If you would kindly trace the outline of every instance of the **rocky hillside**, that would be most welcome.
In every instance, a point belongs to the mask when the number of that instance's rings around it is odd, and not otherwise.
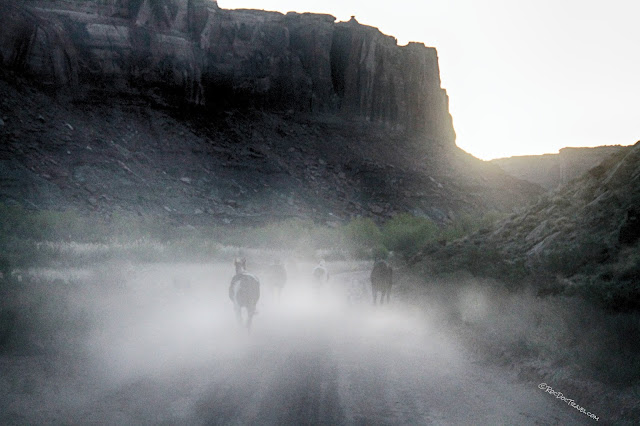
[[[73,209],[109,216],[115,212],[170,217],[174,222],[192,224],[257,223],[297,216],[331,224],[357,216],[373,216],[381,221],[399,212],[412,212],[444,223],[462,212],[477,214],[492,210],[510,210],[540,195],[540,187],[507,176],[498,168],[480,161],[457,149],[445,91],[440,86],[436,49],[417,44],[399,47],[393,38],[355,22],[335,23],[333,16],[219,9],[215,2],[195,0],[26,1],[18,3],[0,0],[0,138],[0,201],[42,209]]]
[[[618,146],[603,146],[592,148],[562,148],[558,154],[553,154],[522,156],[517,156],[492,160],[491,163],[495,164],[512,176],[538,184],[547,189],[554,189],[558,186],[567,183],[571,180],[580,176],[606,159],[626,147]]]
[[[524,278],[529,280],[543,292],[579,293],[615,310],[640,309],[640,181],[640,142],[632,147],[621,150],[579,178],[543,196],[537,203],[491,228],[485,229],[465,240],[458,241],[443,249],[433,248],[423,257],[437,270],[467,269],[477,275],[491,276],[501,279],[511,276],[513,285]]]

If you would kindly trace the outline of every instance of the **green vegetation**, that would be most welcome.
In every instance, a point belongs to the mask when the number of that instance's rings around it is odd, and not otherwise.
[[[577,294],[594,303],[615,312],[623,312],[640,311],[640,245],[624,248],[615,262],[597,263],[586,273],[575,274],[572,278],[573,286],[568,290],[572,294]]]
[[[407,258],[415,255],[430,242],[437,240],[439,234],[439,230],[436,224],[427,218],[416,217],[408,214],[401,214],[386,222],[382,228],[382,241],[386,248]]]
[[[318,226],[308,220],[291,219],[256,227],[242,227],[236,226],[214,227],[203,230],[207,237],[224,245],[229,246],[265,249],[294,250],[304,254],[313,254],[313,250],[335,248],[339,242],[339,236],[337,230],[328,227]]]
[[[558,387],[568,388],[590,378],[618,389],[640,383],[640,312],[612,313],[598,308],[584,299],[559,295],[542,298],[523,292],[516,293],[506,292],[494,283],[485,283],[479,281],[473,285],[467,285],[466,291],[484,296],[484,310],[465,317],[467,338],[490,360],[499,364],[510,364],[519,369],[521,374],[528,379],[556,383]],[[473,306],[462,305],[462,310]]]
[[[395,216],[385,223],[379,224],[368,218],[358,218],[339,226],[323,226],[308,220],[291,219],[255,227],[247,226],[195,227],[171,224],[165,219],[148,216],[117,214],[107,217],[82,215],[78,212],[34,211],[16,206],[0,205],[0,350],[27,345],[32,335],[39,334],[44,330],[53,335],[43,324],[69,323],[71,328],[85,320],[83,312],[75,312],[53,297],[32,300],[32,296],[46,294],[49,289],[71,284],[34,281],[33,277],[23,280],[22,272],[29,267],[68,267],[107,263],[113,261],[144,262],[208,261],[235,257],[240,249],[293,252],[297,255],[313,259],[320,253],[327,259],[371,259],[377,256],[387,257],[391,251],[400,259],[408,259],[428,246],[457,237],[480,227],[483,220],[473,221],[468,217],[443,228],[427,218],[403,214]],[[24,300],[29,300],[29,312],[18,305]]]
[[[487,229],[502,218],[504,214],[496,212],[489,212],[479,217],[477,217],[470,214],[461,214],[454,221],[440,231],[439,241],[452,241],[466,236],[483,229]]]
[[[347,249],[357,257],[370,257],[381,256],[386,257],[388,254],[388,248],[383,245],[383,237],[382,232],[372,219],[368,218],[359,218],[353,220],[344,226],[342,232],[342,236]]]
[[[108,217],[82,214],[76,211],[36,211],[14,206],[0,204],[0,351],[25,350],[39,346],[54,347],[54,341],[67,341],[81,335],[83,325],[90,322],[87,312],[69,305],[69,299],[61,298],[62,294],[88,291],[87,285],[103,288],[101,281],[48,280],[23,273],[27,268],[36,267],[60,268],[81,266],[130,263],[196,261],[210,262],[214,259],[231,259],[241,250],[290,252],[312,259],[320,254],[327,259],[372,259],[378,256],[387,257],[392,251],[397,258],[406,260],[430,245],[455,238],[478,229],[485,222],[466,217],[447,226],[438,225],[427,218],[402,213],[379,225],[370,218],[356,218],[342,225],[332,226],[320,225],[309,220],[291,219],[259,226],[182,226],[170,223],[167,218],[118,213]],[[66,335],[63,330],[74,330],[80,333]],[[114,271],[109,271],[109,279],[115,283]]]
[[[356,218],[341,226],[333,227],[316,224],[309,220],[291,219],[255,227],[245,226],[200,227],[172,225],[162,218],[118,213],[109,217],[87,216],[75,211],[31,211],[19,206],[0,205],[0,272],[8,273],[11,267],[23,268],[34,265],[69,264],[81,264],[120,258],[143,261],[190,260],[208,260],[227,247],[288,250],[310,257],[321,250],[331,256],[369,259],[379,256],[386,257],[391,251],[400,258],[409,259],[430,244],[452,240],[477,230],[493,218],[486,217],[475,220],[468,215],[446,226],[440,226],[427,218],[404,214],[397,215],[382,225],[376,224],[371,218]]]

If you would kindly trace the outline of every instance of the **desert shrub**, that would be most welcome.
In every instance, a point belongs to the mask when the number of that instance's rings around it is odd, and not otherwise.
[[[439,235],[438,239],[441,241],[453,241],[457,239],[463,238],[471,233],[471,227],[464,221],[457,221],[447,225],[441,229]]]
[[[470,244],[465,244],[459,254],[458,262],[463,266],[461,269],[465,269],[477,276],[495,276],[496,274],[492,272],[497,264],[501,262],[501,256],[496,247],[484,245]]]
[[[41,211],[33,214],[31,218],[34,228],[39,232],[31,237],[40,241],[44,240],[55,241],[75,241],[92,242],[101,240],[106,233],[105,224],[101,221],[86,217],[74,211],[56,212],[58,211]]]
[[[7,294],[0,307],[0,351],[11,351],[15,353],[28,353],[32,351],[67,350],[69,342],[82,340],[90,325],[90,316],[87,311],[73,304],[70,296],[78,284],[61,280],[37,279],[29,277],[19,282],[14,282],[11,289]]]
[[[602,382],[623,387],[640,383],[640,316],[637,312],[612,314],[581,298],[562,296],[540,298],[526,292],[504,292],[493,285],[484,288],[475,284],[474,291],[483,295],[484,309],[475,315],[468,315],[467,319],[476,339],[481,339],[486,348],[494,351],[495,361],[532,365],[540,369],[537,375],[554,374],[557,381],[573,377],[579,373],[582,378],[592,378]]]
[[[24,223],[24,210],[19,206],[11,206],[0,204],[0,238],[5,241],[9,236],[25,234],[28,230],[28,224]]]
[[[602,339],[599,343],[599,351],[590,360],[589,366],[598,380],[616,385],[640,384],[640,313],[634,313],[622,313],[605,316],[600,326]]]
[[[160,257],[167,261],[200,261],[205,262],[212,261],[220,253],[220,246],[210,239],[195,237],[190,237],[173,241],[165,246],[161,246],[162,252],[160,256],[156,255],[156,259]],[[148,251],[146,250],[141,253],[148,256]]]
[[[83,216],[74,211],[59,212],[53,211],[31,211],[18,206],[8,206],[0,204],[0,251],[3,259],[14,267],[23,268],[35,265],[63,264],[69,266],[103,261],[109,259],[127,258],[143,261],[163,261],[175,259],[182,260],[189,258],[203,259],[209,258],[216,249],[211,229],[171,226],[158,217],[116,213],[108,219],[96,216]],[[256,241],[256,235],[246,236],[247,240]]]
[[[540,258],[538,268],[553,274],[559,274],[565,276],[570,276],[580,272],[585,272],[584,267],[591,268],[607,260],[611,248],[603,236],[595,234],[589,234],[573,240],[561,240],[549,247]]]
[[[451,241],[468,236],[480,230],[487,229],[504,217],[504,214],[492,211],[482,215],[462,214],[459,215],[450,223],[441,228],[438,238],[441,241]]]
[[[443,231],[431,219],[404,214],[397,215],[382,226],[367,218],[359,218],[339,227],[319,225],[310,220],[291,219],[253,227],[249,226],[199,227],[170,225],[163,218],[118,212],[107,218],[83,215],[75,211],[31,211],[19,206],[0,205],[0,247],[4,257],[17,267],[25,267],[38,264],[76,264],[126,256],[142,261],[181,259],[210,259],[221,245],[240,247],[283,250],[294,250],[303,255],[313,256],[318,249],[342,256],[346,253],[357,258],[370,258],[387,255],[391,250],[406,258],[414,255],[428,243],[440,239],[452,239],[471,233],[487,222],[485,217],[462,216]],[[75,243],[95,245],[82,251]]]
[[[374,257],[386,254],[388,250],[382,245],[382,232],[372,219],[368,218],[358,218],[351,221],[342,228],[341,232],[343,240],[342,243],[355,257],[362,258]]]
[[[216,227],[203,230],[202,234],[222,245],[240,247],[283,250],[295,250],[304,255],[312,255],[317,250],[323,249],[328,250],[336,248],[340,243],[340,235],[338,230],[330,227],[318,225],[309,220],[290,219],[261,226],[251,227],[246,226],[224,227]]]
[[[108,236],[109,240],[126,241],[136,241],[142,239],[151,239],[163,242],[182,237],[186,234],[197,233],[195,229],[191,229],[168,224],[166,220],[153,216],[143,216],[124,213],[114,213],[104,226],[105,232]]]
[[[97,218],[86,217],[75,211],[66,211],[62,212],[45,210],[39,211],[33,211],[27,210],[20,206],[9,206],[0,204],[0,239],[11,237],[27,240],[42,241],[99,241],[108,233],[104,222]]]
[[[387,221],[382,227],[382,241],[385,248],[398,254],[403,257],[408,258],[416,254],[430,242],[436,240],[438,233],[438,228],[436,224],[427,218],[418,217],[407,214],[400,214]]]
[[[566,291],[579,295],[589,301],[610,311],[619,312],[640,311],[640,245],[627,248],[619,253],[615,262],[592,265],[571,278],[573,285]]]
[[[46,264],[59,259],[60,252],[57,248],[49,249],[42,249],[37,242],[30,240],[26,240],[11,236],[0,240],[0,249],[10,268],[25,268],[33,265]]]
[[[488,278],[499,280],[505,290],[513,291],[525,286],[529,272],[525,266],[525,260],[520,258],[513,259],[503,252],[498,245],[469,240],[461,240],[443,247],[433,243],[429,245],[425,251],[428,255],[428,269],[430,274],[440,276],[458,273],[468,273],[472,276]]]
[[[336,250],[340,245],[341,242],[340,229],[323,226],[315,226],[310,228],[309,233],[311,244],[315,249]]]
[[[281,249],[296,247],[302,247],[311,242],[311,233],[314,226],[313,221],[307,221],[295,219],[279,222],[275,222],[262,227],[252,228],[249,233],[251,237],[245,246],[254,247],[267,248],[269,247]]]

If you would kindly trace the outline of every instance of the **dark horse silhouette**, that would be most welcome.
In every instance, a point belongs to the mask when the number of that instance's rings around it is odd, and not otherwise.
[[[377,304],[377,292],[381,293],[380,302],[383,305],[385,297],[388,304],[390,301],[390,295],[392,284],[392,277],[393,273],[392,268],[385,260],[376,260],[374,264],[373,269],[370,276],[372,287],[373,304]]]
[[[329,274],[326,268],[324,259],[321,259],[317,266],[312,270],[313,285],[315,288],[319,288],[323,286],[329,279]]]
[[[242,325],[242,307],[246,309],[247,315],[246,326],[249,331],[251,329],[252,319],[256,311],[256,305],[260,297],[260,283],[258,278],[246,271],[246,258],[234,260],[236,271],[236,275],[232,278],[229,289],[229,296],[234,304],[234,308],[238,322]]]

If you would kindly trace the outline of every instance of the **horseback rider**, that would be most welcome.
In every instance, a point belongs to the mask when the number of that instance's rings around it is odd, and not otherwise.
[[[329,280],[329,274],[326,268],[325,261],[324,259],[321,259],[318,264],[313,270],[312,274],[313,278],[314,287],[318,288],[320,287]]]

